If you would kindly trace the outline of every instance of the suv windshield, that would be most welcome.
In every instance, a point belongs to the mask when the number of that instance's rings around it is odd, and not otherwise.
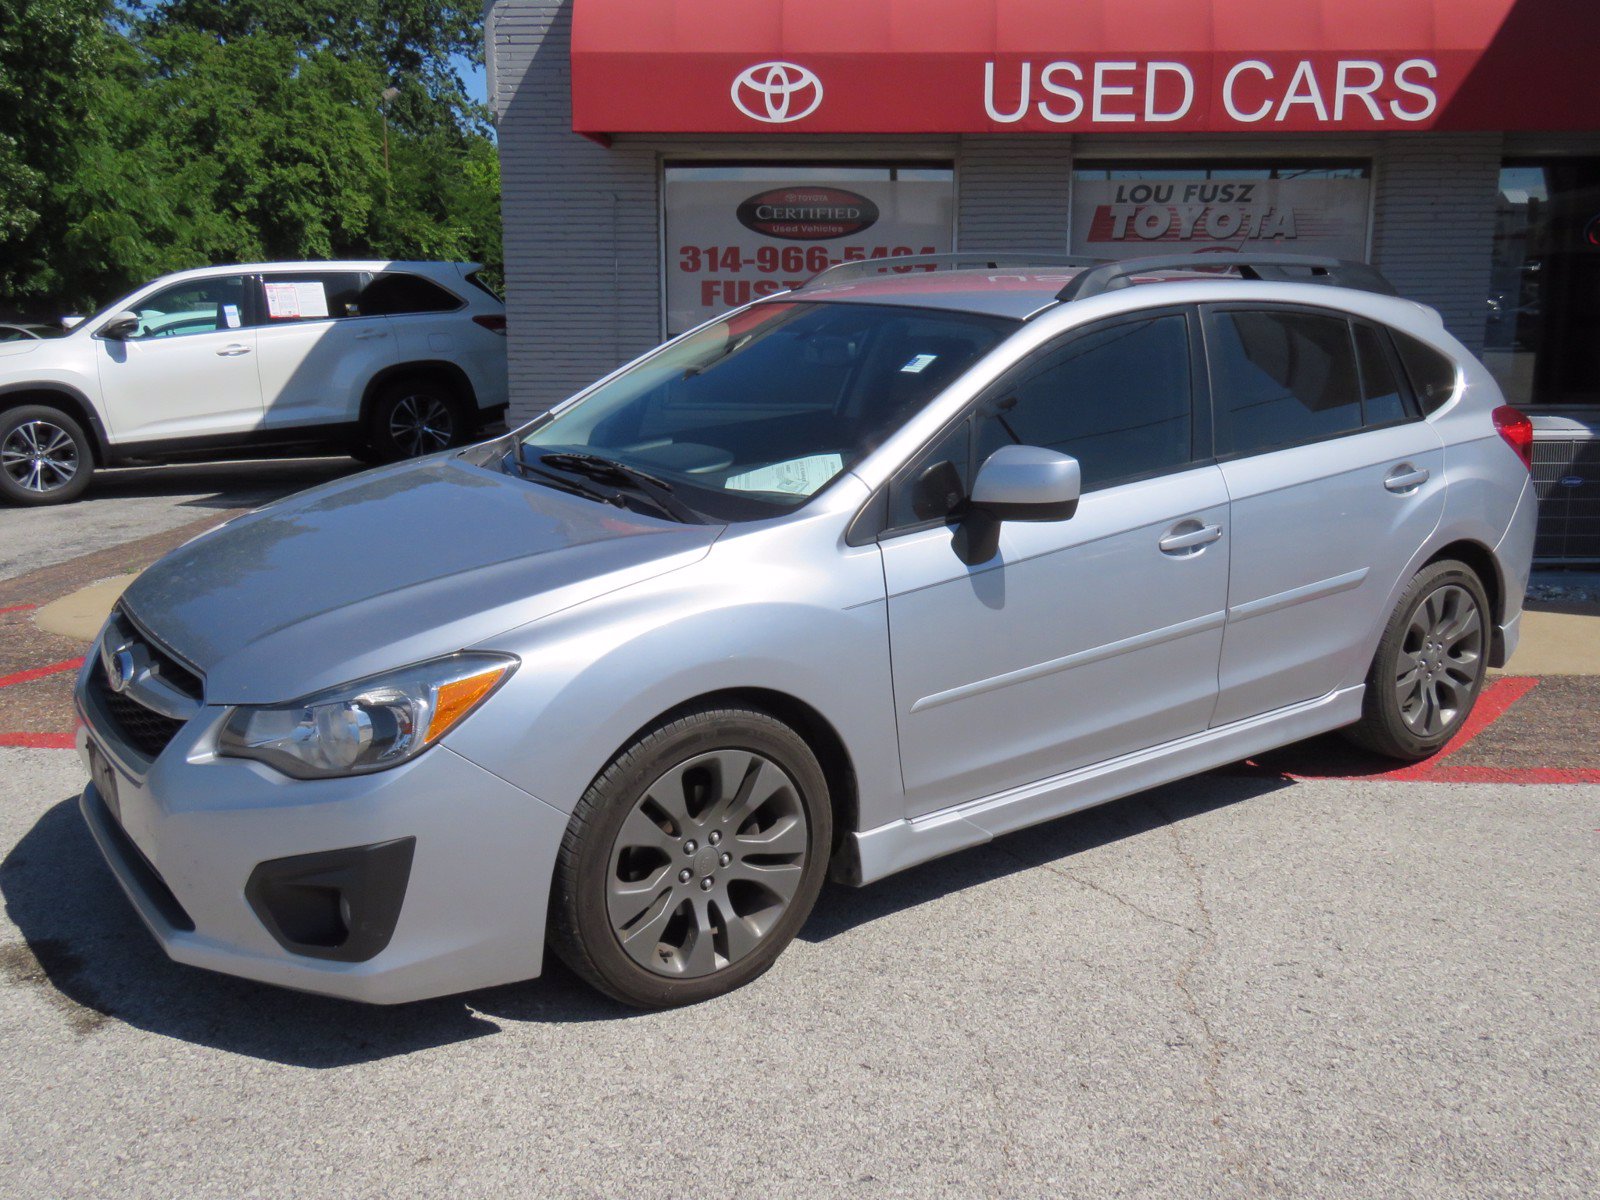
[[[523,441],[525,460],[572,451],[598,456],[648,474],[693,509],[719,520],[757,519],[796,507],[857,462],[1018,326],[1010,319],[966,313],[867,304],[767,302],[733,315],[667,346],[529,432]]]

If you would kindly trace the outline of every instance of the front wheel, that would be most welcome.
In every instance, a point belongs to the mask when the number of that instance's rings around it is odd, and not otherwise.
[[[1374,752],[1405,761],[1419,761],[1437,752],[1461,729],[1470,714],[1486,677],[1490,639],[1490,608],[1481,581],[1472,569],[1459,561],[1445,560],[1426,566],[1407,587],[1387,625],[1367,678],[1361,720],[1345,732],[1350,740]]]
[[[0,412],[0,496],[16,504],[35,506],[67,502],[80,496],[88,485],[93,469],[91,450],[82,429],[74,419],[51,406],[27,405]]]
[[[665,1008],[707,1000],[748,983],[768,969],[808,917],[824,879],[831,842],[831,812],[825,779],[815,757],[797,733],[762,711],[741,708],[708,708],[688,712],[642,736],[615,758],[580,799],[559,852],[551,916],[551,942],[562,959],[591,985],[625,1003],[644,1008]]]

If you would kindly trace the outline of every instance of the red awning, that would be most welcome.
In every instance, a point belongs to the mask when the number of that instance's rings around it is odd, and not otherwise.
[[[573,127],[579,132],[818,133],[1536,130],[1600,130],[1600,94],[1594,63],[1600,52],[1600,0],[1005,0],[575,0],[572,43]]]

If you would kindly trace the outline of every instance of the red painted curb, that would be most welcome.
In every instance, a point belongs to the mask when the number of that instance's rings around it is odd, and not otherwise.
[[[75,748],[75,735],[55,733],[0,733],[0,747],[71,749]]]
[[[0,677],[0,688],[28,682],[54,674],[77,669],[83,664],[84,659],[80,657],[37,668],[31,669]]]

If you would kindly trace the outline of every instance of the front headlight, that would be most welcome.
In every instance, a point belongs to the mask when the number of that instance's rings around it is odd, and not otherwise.
[[[217,746],[222,755],[255,759],[299,779],[359,774],[391,768],[420,754],[478,707],[513,672],[518,660],[506,655],[473,652],[453,655],[361,680],[282,705],[236,707],[228,716]]]

